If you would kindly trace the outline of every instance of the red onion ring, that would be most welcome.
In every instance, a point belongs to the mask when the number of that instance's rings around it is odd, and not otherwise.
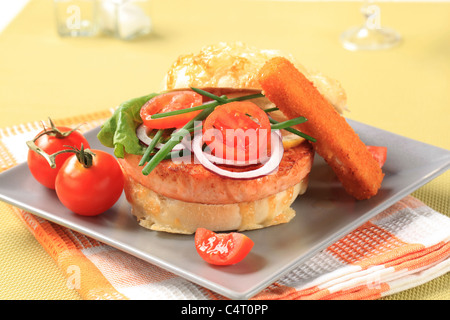
[[[143,124],[137,127],[136,132],[137,137],[140,141],[148,146],[152,141],[152,140],[153,139],[148,136],[148,132],[151,130]],[[186,148],[185,144],[184,144],[180,142],[180,143],[175,146],[172,150],[175,151],[180,151]],[[158,142],[155,147],[156,149],[160,149],[165,145],[159,142]]]
[[[202,135],[195,135],[192,144],[192,150],[197,160],[207,169],[217,174],[227,177],[237,179],[249,179],[258,177],[268,175],[277,169],[283,156],[284,150],[281,135],[278,131],[271,131],[272,151],[270,157],[263,165],[263,166],[257,169],[243,172],[233,172],[220,168],[212,162],[206,153],[202,149],[203,142]]]
[[[256,160],[247,161],[228,159],[224,159],[220,157],[215,156],[206,152],[203,152],[205,157],[211,162],[217,164],[235,166],[245,166],[263,163],[263,164],[267,162],[270,158],[269,156],[265,155],[262,157]]]
[[[210,162],[217,164],[235,166],[245,166],[257,164],[264,164],[271,158],[265,154],[263,155],[259,158],[255,160],[243,160],[225,159],[216,156],[206,152],[203,152]],[[281,137],[281,133],[280,130],[275,130],[273,131]]]

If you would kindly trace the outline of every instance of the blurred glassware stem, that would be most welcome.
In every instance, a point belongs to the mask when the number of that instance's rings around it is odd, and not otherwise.
[[[152,27],[151,19],[149,13],[149,1],[145,0],[103,0],[100,2],[99,15],[99,22],[101,30],[105,33],[124,40],[130,40],[139,36],[150,34]]]
[[[364,17],[364,24],[358,27],[354,27],[342,33],[340,39],[344,48],[352,51],[359,50],[371,50],[388,49],[398,44],[401,40],[401,36],[394,30],[381,26],[381,13],[380,8],[371,1],[364,1],[361,11]]]

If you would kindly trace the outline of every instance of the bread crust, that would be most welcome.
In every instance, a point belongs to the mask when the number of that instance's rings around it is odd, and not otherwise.
[[[222,88],[245,89],[261,89],[258,79],[258,72],[265,62],[275,57],[283,57],[295,64],[296,68],[302,72],[317,88],[339,113],[343,113],[347,108],[347,96],[339,81],[315,70],[308,69],[297,61],[290,55],[278,50],[259,49],[241,42],[222,42],[204,47],[198,52],[180,55],[167,71],[162,84],[162,91],[184,89],[192,87],[203,88]]]
[[[125,192],[127,200],[131,206],[131,212],[142,227],[152,230],[181,234],[193,234],[197,228],[202,227],[216,232],[223,231],[241,231],[259,229],[291,221],[295,215],[295,211],[290,207],[297,197],[306,191],[308,184],[308,176],[299,183],[278,193],[256,201],[228,204],[206,204],[186,202],[165,197],[153,191],[134,180],[130,175],[125,178]]]

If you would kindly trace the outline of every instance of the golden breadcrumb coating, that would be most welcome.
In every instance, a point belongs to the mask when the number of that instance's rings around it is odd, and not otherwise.
[[[332,168],[348,193],[359,200],[367,199],[377,194],[382,182],[384,175],[378,163],[367,149],[365,145],[347,122],[320,93],[312,83],[289,61],[282,57],[276,57],[268,61],[261,69],[259,75],[259,82],[266,97],[271,101],[289,118],[304,116],[309,120],[297,126],[298,129],[317,139],[313,146],[315,150]]]

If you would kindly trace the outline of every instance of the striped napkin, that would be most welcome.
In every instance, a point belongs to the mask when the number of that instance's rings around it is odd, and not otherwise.
[[[414,197],[407,196],[357,229],[293,270],[252,298],[256,300],[289,299],[376,299],[420,285],[445,274],[450,271],[450,218],[433,210]],[[14,211],[67,276],[67,286],[77,290],[83,299],[164,299],[221,300],[226,298],[156,266],[79,233],[53,223],[12,206],[7,206],[8,210]],[[26,161],[27,150],[25,141],[31,139],[43,127],[39,121],[0,130],[0,172]],[[112,111],[107,111],[54,121],[58,125],[74,126],[83,122],[82,130],[88,130],[99,125],[110,116]]]

